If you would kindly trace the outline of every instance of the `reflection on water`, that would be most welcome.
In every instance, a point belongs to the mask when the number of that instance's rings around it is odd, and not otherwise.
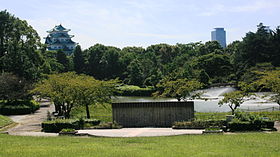
[[[208,100],[207,101],[201,100],[194,100],[194,108],[196,112],[226,112],[230,111],[230,108],[226,105],[219,107],[218,102],[222,97],[223,94],[229,92],[234,91],[235,89],[231,87],[214,87],[216,88],[212,88],[204,90],[202,91],[204,92],[202,96],[204,98],[208,98]],[[265,102],[267,101],[262,99],[258,98],[254,100],[249,100],[243,103],[240,108],[243,109],[247,109],[254,110],[267,108],[272,107],[279,107],[279,105],[275,103],[269,102]],[[151,102],[160,101],[177,101],[176,99],[170,98],[163,98],[143,97],[138,97],[124,96],[120,96],[113,99],[113,102],[148,102],[153,101]]]

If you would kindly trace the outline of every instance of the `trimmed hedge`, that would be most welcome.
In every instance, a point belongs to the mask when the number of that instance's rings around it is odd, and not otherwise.
[[[116,94],[120,96],[151,96],[156,90],[152,87],[147,87],[143,88],[136,86],[128,85],[124,85],[126,86],[121,86],[118,88],[119,92],[117,93]]]
[[[61,119],[55,119],[57,120],[47,121],[43,122],[42,125],[42,131],[47,132],[53,132],[57,133],[61,131],[63,129],[78,129],[80,128],[79,124],[77,120]]]
[[[5,101],[0,101],[0,114],[5,115],[17,115],[33,113],[40,108],[40,104],[37,102],[33,100],[18,100],[16,101],[11,101],[13,102]]]
[[[253,114],[248,112],[236,111],[235,114],[233,121],[232,121],[227,124],[227,130],[232,131],[259,131],[263,128],[274,130],[274,121],[271,120],[267,120],[262,117],[258,115]]]
[[[236,121],[234,122],[229,122],[227,127],[229,130],[230,131],[258,131],[262,129],[263,128],[274,129],[274,121],[256,121],[252,122],[246,121]]]
[[[94,127],[94,129],[121,129],[122,127],[122,126],[115,122],[108,122],[106,123],[102,123],[97,126]]]
[[[174,129],[203,129],[211,127],[219,127],[221,128],[226,125],[226,121],[222,120],[216,120],[218,121],[212,120],[208,121],[189,121],[179,122],[175,122],[173,126],[171,127]]]
[[[79,119],[81,120],[75,119],[55,119],[57,120],[46,121],[42,123],[42,131],[47,132],[52,132],[57,133],[61,131],[63,129],[83,129],[84,127],[84,125],[98,125],[100,122],[100,120],[92,119]]]

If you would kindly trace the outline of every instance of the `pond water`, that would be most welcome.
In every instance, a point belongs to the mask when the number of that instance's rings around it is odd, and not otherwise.
[[[199,92],[203,92],[202,97],[203,98],[207,99],[207,101],[199,99],[195,100],[194,101],[194,110],[197,112],[226,112],[231,111],[229,107],[227,105],[223,105],[219,108],[218,102],[223,98],[223,94],[226,93],[236,90],[234,88],[230,87],[213,87],[215,88],[210,88],[205,90],[197,91]],[[279,105],[276,103],[270,102],[264,99],[263,99],[256,97],[257,98],[253,98],[249,99],[242,104],[240,108],[241,109],[254,111],[255,110],[272,110],[272,107],[276,108],[274,109],[279,109]],[[151,102],[160,101],[177,101],[176,99],[170,98],[163,98],[143,97],[122,96],[120,96],[113,99],[113,102],[148,102],[153,101]],[[256,93],[259,95],[263,95],[265,93]]]

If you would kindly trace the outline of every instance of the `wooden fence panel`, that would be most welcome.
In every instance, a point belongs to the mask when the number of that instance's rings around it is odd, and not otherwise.
[[[140,102],[118,103],[112,103],[113,115],[113,120],[120,124],[124,127],[171,127],[175,121],[185,121],[190,120],[194,118],[194,103],[191,101],[187,102]]]

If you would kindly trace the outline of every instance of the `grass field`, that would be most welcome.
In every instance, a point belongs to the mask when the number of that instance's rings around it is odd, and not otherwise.
[[[3,126],[4,127],[14,122],[8,117],[1,115],[0,116],[0,130]]]
[[[279,157],[280,153],[280,133],[274,133],[269,134],[263,133],[248,133],[244,134],[240,133],[241,134],[221,135],[186,135],[182,136],[160,137],[130,138],[86,138],[64,137],[33,137],[13,136],[0,134],[0,156],[3,157],[182,157],[189,156],[202,157],[206,156],[217,157],[240,157],[244,156],[249,157]]]

